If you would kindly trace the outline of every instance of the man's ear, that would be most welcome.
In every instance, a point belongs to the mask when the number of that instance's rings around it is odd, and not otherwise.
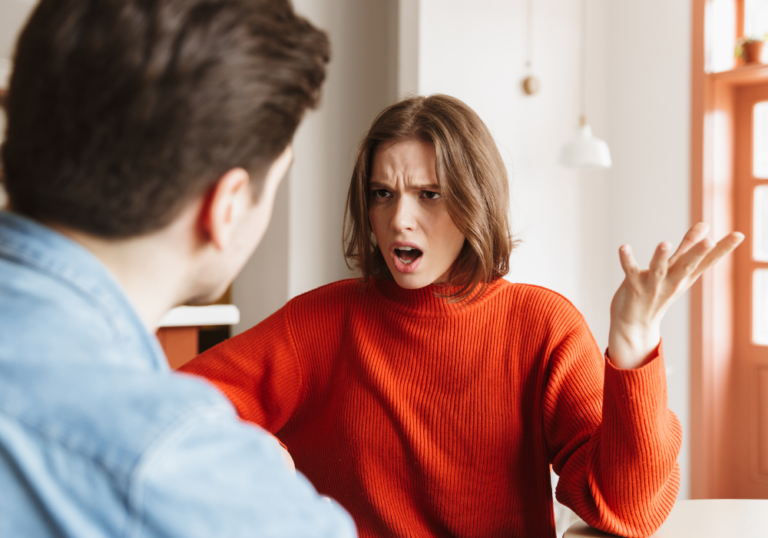
[[[218,250],[223,250],[231,243],[238,223],[242,219],[253,202],[249,175],[247,171],[241,168],[233,168],[220,177],[208,192],[201,209],[201,221],[203,232]]]

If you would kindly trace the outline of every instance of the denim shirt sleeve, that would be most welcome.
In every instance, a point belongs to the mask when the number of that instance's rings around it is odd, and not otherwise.
[[[212,410],[187,416],[162,436],[144,455],[133,476],[129,493],[130,514],[128,537],[199,537],[226,536],[351,538],[357,535],[352,520],[337,504],[320,496],[302,475],[294,473],[286,467],[276,443],[264,432],[222,412]]]

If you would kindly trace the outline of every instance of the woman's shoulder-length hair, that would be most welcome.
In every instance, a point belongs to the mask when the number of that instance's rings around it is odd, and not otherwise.
[[[388,268],[373,235],[368,215],[370,193],[368,187],[375,153],[381,144],[409,140],[421,140],[432,144],[435,148],[437,180],[450,217],[465,237],[465,243],[450,272],[450,292],[445,295],[456,301],[478,298],[490,282],[508,273],[510,256],[515,244],[510,229],[508,213],[509,191],[506,168],[494,140],[487,127],[477,114],[463,102],[447,95],[436,94],[426,97],[410,97],[388,107],[377,116],[358,149],[348,194],[344,222],[343,243],[347,267],[360,270],[364,282],[371,277],[392,278]]]

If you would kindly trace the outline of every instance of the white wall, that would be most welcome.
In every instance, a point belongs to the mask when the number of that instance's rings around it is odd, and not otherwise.
[[[357,0],[295,0],[296,9],[330,34],[332,41],[332,58],[323,92],[323,106],[301,125],[295,139],[296,158],[291,175],[290,218],[289,295],[294,296],[329,282],[350,276],[342,254],[342,218],[355,155],[360,140],[377,114],[396,99],[397,53],[397,3],[393,1],[361,2]]]
[[[603,285],[607,271],[605,257],[607,172],[578,173],[558,165],[560,148],[574,135],[579,113],[579,3],[572,0],[541,0],[535,3],[533,72],[541,80],[541,92],[533,97],[522,93],[521,82],[525,76],[526,1],[480,0],[470,3],[459,0],[421,0],[420,25],[419,93],[448,93],[463,100],[479,113],[491,130],[508,165],[512,187],[511,213],[514,229],[523,244],[513,253],[510,280],[538,284],[556,290],[572,300],[587,318],[601,347],[607,343],[609,296]],[[588,19],[588,116],[597,135],[608,138],[605,78],[606,0],[591,0]]]
[[[33,6],[37,3],[36,0],[0,0],[0,58],[10,59],[14,48],[18,33],[26,20]]]
[[[10,61],[18,34],[33,7],[37,3],[33,0],[0,0],[0,88],[6,88],[10,65]],[[0,111],[0,144],[4,138],[5,126],[4,112]],[[4,207],[6,200],[6,196],[1,184],[0,186],[0,208]]]
[[[233,286],[233,301],[241,310],[241,323],[233,329],[237,334],[260,321],[283,305],[289,298],[319,286],[351,275],[345,264],[342,251],[342,218],[356,147],[377,113],[397,98],[397,23],[398,13],[396,0],[361,2],[357,0],[294,0],[296,10],[329,33],[332,47],[331,58],[320,109],[310,112],[294,138],[295,163],[279,193],[272,222],[263,243]]]
[[[612,45],[608,49],[608,100],[610,140],[615,164],[608,183],[609,217],[609,243],[611,247],[627,242],[632,244],[638,261],[647,265],[656,245],[664,239],[678,243],[690,224],[690,172],[689,168],[690,128],[690,94],[691,0],[645,0],[641,2],[608,2],[609,38]],[[677,301],[665,316],[662,329],[668,372],[669,407],[680,417],[684,430],[684,445],[680,460],[683,476],[680,499],[689,496],[689,331],[689,301],[687,295]],[[621,279],[619,265],[612,265],[610,283],[616,286]]]

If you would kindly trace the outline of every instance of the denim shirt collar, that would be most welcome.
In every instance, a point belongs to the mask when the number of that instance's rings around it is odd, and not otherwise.
[[[67,287],[84,297],[89,305],[98,312],[110,328],[112,341],[119,347],[135,352],[123,354],[126,363],[132,363],[155,370],[169,370],[166,358],[156,338],[148,332],[117,281],[92,253],[72,240],[51,229],[19,215],[0,209],[0,257],[43,274],[61,287]]]

